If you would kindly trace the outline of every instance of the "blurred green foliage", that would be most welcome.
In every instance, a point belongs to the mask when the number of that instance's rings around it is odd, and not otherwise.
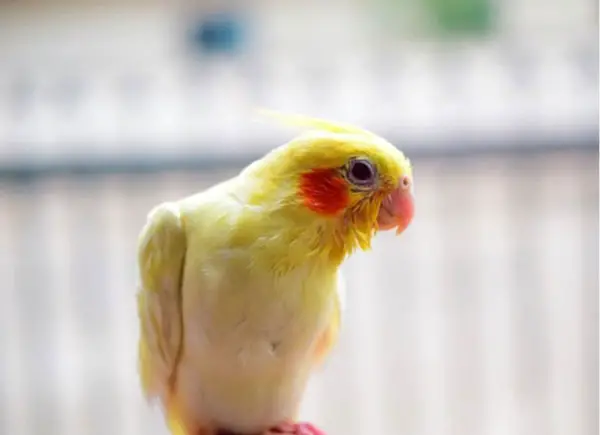
[[[375,4],[379,24],[383,25],[386,29],[396,35],[429,37],[433,36],[442,39],[468,37],[485,37],[492,31],[495,17],[494,5],[491,0],[378,0]]]
[[[437,30],[443,35],[452,36],[468,35],[477,36],[483,36],[489,33],[492,27],[493,15],[493,9],[490,0],[424,0],[427,6],[429,12],[435,20]]]

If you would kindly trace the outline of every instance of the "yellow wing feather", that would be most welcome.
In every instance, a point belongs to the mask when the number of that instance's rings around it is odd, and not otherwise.
[[[140,235],[138,255],[141,282],[138,294],[138,311],[140,322],[139,358],[141,383],[147,398],[160,397],[165,405],[171,389],[182,344],[181,279],[186,250],[186,237],[176,204],[165,203],[158,206],[149,213],[147,222]]]

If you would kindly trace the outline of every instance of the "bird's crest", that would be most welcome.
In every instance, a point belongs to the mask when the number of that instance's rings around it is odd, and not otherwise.
[[[357,135],[365,137],[378,138],[377,135],[367,130],[352,125],[330,121],[298,114],[288,114],[266,109],[256,109],[257,113],[262,116],[276,120],[283,124],[291,126],[307,128],[314,130],[342,134],[348,134]]]

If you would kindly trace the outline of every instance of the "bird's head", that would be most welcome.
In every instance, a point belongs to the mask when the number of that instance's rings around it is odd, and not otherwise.
[[[320,234],[323,243],[335,244],[345,254],[357,247],[368,249],[373,235],[379,230],[395,230],[398,235],[410,225],[414,214],[413,175],[411,163],[400,150],[377,135],[356,127],[338,124],[312,118],[284,115],[282,121],[311,128],[308,132],[278,148],[250,168],[265,181],[260,195],[262,200],[269,200],[307,229],[312,228]]]

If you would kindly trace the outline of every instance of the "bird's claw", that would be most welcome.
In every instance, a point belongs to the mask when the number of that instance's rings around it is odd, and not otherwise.
[[[313,425],[309,423],[305,422],[295,423],[286,422],[278,425],[272,428],[263,435],[326,435],[325,433]]]

